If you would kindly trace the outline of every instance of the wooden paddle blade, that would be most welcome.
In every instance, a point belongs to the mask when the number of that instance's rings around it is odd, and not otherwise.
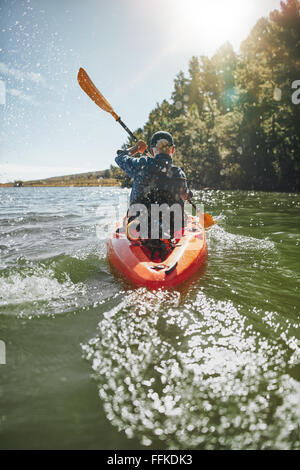
[[[101,93],[96,87],[84,69],[80,68],[77,76],[78,82],[80,86],[89,97],[103,110],[112,114],[117,121],[120,117],[115,113],[112,107],[109,103]]]

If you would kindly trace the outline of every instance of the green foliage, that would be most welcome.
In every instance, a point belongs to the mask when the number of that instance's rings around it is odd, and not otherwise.
[[[191,58],[187,78],[181,70],[174,80],[174,88],[170,102],[165,100],[152,111],[143,129],[138,129],[136,133],[137,137],[149,140],[152,134],[161,128],[172,133],[176,142],[175,163],[183,167],[192,186],[233,189],[249,189],[298,191],[300,186],[300,105],[293,104],[291,98],[293,91],[291,85],[294,80],[300,80],[300,29],[299,0],[287,0],[281,3],[281,10],[272,12],[269,18],[263,18],[259,20],[241,46],[241,51],[238,56],[227,41],[211,58],[204,56]]]
[[[112,165],[110,167],[110,177],[116,180],[120,183],[122,187],[130,187],[131,185],[131,180],[119,167]]]

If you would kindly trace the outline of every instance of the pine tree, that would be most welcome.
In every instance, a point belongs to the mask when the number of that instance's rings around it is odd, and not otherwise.
[[[151,111],[148,121],[143,128],[136,131],[137,137],[149,140],[152,134],[161,128],[172,133],[176,144],[175,163],[182,166],[194,187],[219,187],[223,188],[298,191],[300,187],[300,105],[293,104],[291,98],[293,91],[291,87],[294,80],[299,80],[300,60],[300,31],[299,0],[289,0],[281,3],[281,10],[270,13],[270,18],[261,18],[256,24],[245,41],[241,44],[241,53],[237,56],[229,43],[224,44],[211,59],[205,56],[190,58],[188,78],[182,71],[175,77],[171,103],[165,100]]]

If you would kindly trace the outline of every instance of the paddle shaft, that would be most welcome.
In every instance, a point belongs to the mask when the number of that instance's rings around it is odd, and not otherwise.
[[[196,216],[197,214],[197,210],[196,205],[190,200],[192,199],[187,199],[190,204],[191,204],[193,209],[194,209],[195,213],[196,214],[191,214],[194,215]]]
[[[116,120],[125,130],[131,137],[136,143],[138,140],[138,139],[130,130],[126,125],[121,119],[119,116]],[[149,152],[148,147],[145,153],[149,156],[151,157],[151,153]]]
[[[121,119],[119,116],[117,120],[116,118],[116,120],[125,130],[136,143],[138,140],[137,138],[132,132]]]

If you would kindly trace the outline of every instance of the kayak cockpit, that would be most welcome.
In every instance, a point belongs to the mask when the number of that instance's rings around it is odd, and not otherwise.
[[[203,263],[206,257],[207,250],[204,227],[193,217],[189,215],[187,224],[182,232],[175,235],[174,239],[170,240],[162,240],[158,239],[152,240],[140,240],[142,239],[128,240],[126,233],[126,224],[124,224],[124,219],[120,220],[108,243],[108,256],[111,264],[130,281],[137,285],[152,287],[154,288],[161,287],[173,286],[182,282],[196,272]]]

